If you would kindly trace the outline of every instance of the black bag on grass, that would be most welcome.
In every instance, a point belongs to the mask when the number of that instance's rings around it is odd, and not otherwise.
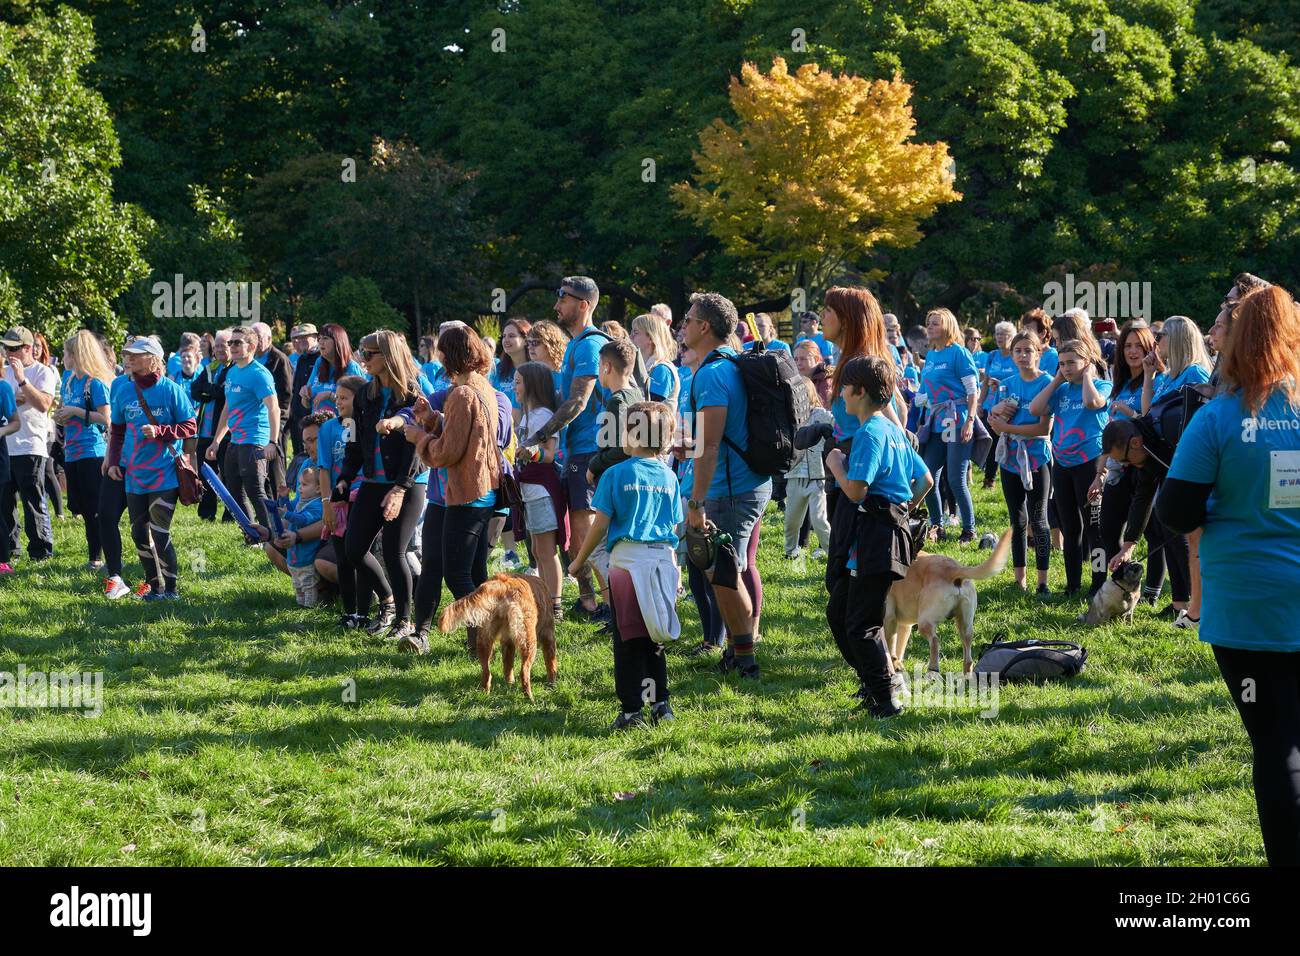
[[[984,648],[974,668],[974,672],[997,674],[1002,681],[1027,680],[1037,682],[1050,679],[1074,677],[1084,669],[1088,656],[1086,648],[1072,641],[1027,639],[1015,641],[995,641]]]

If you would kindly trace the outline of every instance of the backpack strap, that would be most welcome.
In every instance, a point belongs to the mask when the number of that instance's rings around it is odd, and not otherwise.
[[[133,377],[131,380],[138,398],[139,405],[151,425],[156,428],[160,427],[145,399],[144,394],[137,381]],[[181,456],[173,449],[170,443],[160,438],[155,438],[168,452],[175,461]]]

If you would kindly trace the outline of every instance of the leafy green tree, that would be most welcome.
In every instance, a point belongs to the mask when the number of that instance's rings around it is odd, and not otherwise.
[[[407,322],[404,315],[385,302],[378,285],[369,279],[345,276],[334,283],[323,297],[304,299],[299,316],[303,321],[313,323],[319,328],[327,323],[336,323],[345,328],[354,345],[364,335],[379,329],[402,330]]]
[[[113,333],[120,324],[110,303],[123,289],[147,270],[140,251],[141,235],[148,222],[138,209],[113,201],[111,176],[120,159],[116,135],[102,96],[85,84],[82,74],[92,57],[94,39],[89,18],[61,7],[51,16],[37,12],[23,25],[0,24],[0,309],[11,314],[20,311],[24,321],[57,345],[79,322]]]

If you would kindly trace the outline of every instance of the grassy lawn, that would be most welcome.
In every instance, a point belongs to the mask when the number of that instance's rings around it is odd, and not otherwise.
[[[1002,687],[997,717],[982,719],[976,709],[915,708],[885,725],[850,713],[855,684],[826,631],[821,565],[784,562],[778,513],[767,514],[761,553],[766,595],[761,686],[741,685],[679,655],[669,663],[677,724],[614,736],[605,729],[615,712],[610,650],[591,624],[560,625],[560,683],[547,691],[539,659],[536,704],[498,683],[483,697],[460,635],[439,637],[426,658],[403,657],[378,640],[335,628],[335,614],[296,608],[288,578],[272,573],[259,552],[240,548],[233,526],[202,526],[187,508],[175,530],[184,570],[204,547],[202,571],[182,574],[183,603],[104,602],[95,577],[80,569],[85,553],[78,519],[55,523],[60,557],[0,583],[0,669],[103,671],[105,712],[98,719],[58,710],[0,710],[0,861],[31,865],[445,864],[886,864],[1262,864],[1245,736],[1206,646],[1141,610],[1133,626],[1113,625],[1082,637],[1092,656],[1085,674],[1067,685]],[[1004,631],[1021,636],[1065,636],[1082,605],[1043,604],[1015,589],[1010,572],[981,586],[977,643]],[[980,528],[1002,529],[1006,513],[996,491],[976,491]],[[960,670],[960,644],[950,623],[942,630],[944,670]],[[699,636],[693,609],[685,602],[683,646]],[[912,640],[909,664],[925,660],[924,640]],[[356,703],[342,701],[347,680],[355,681]],[[1051,586],[1064,584],[1057,554]],[[968,564],[988,555],[965,548]]]

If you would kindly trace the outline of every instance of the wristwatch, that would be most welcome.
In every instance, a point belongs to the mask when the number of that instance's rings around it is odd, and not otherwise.
[[[703,502],[697,500],[693,498],[688,498],[687,505],[688,509],[693,510],[699,510],[703,508]]]

